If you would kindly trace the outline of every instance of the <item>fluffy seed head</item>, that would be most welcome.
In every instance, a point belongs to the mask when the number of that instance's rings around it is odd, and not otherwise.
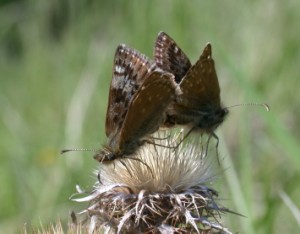
[[[84,211],[88,216],[91,232],[97,229],[101,229],[107,232],[120,233],[230,233],[219,221],[221,214],[230,211],[217,203],[218,192],[209,187],[216,173],[212,171],[216,157],[204,157],[201,150],[203,147],[201,142],[195,138],[192,143],[183,143],[175,150],[173,146],[178,140],[178,136],[170,137],[170,132],[159,132],[153,139],[154,144],[147,144],[135,154],[125,159],[116,160],[114,164],[101,166],[97,173],[98,179],[92,192],[86,196],[81,195],[73,200],[90,202],[89,207]]]

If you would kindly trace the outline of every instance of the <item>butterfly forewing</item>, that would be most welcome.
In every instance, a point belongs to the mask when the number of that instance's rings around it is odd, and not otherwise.
[[[151,71],[155,69],[155,64],[148,59],[148,58],[137,51],[122,44],[118,46],[115,54],[113,68],[113,74],[111,83],[110,87],[109,96],[108,107],[106,117],[106,136],[111,137],[119,132],[127,112],[130,101],[143,82],[145,78]]]
[[[175,77],[175,80],[178,84],[190,68],[191,66],[190,60],[188,58],[185,54],[176,43],[170,36],[163,32],[160,32],[156,40],[155,44],[155,48],[154,55],[155,61],[158,67],[165,71],[172,73]]]
[[[128,111],[121,130],[120,141],[120,145],[125,145],[131,142],[144,137],[156,131],[160,126],[165,119],[165,112],[167,107],[174,98],[175,96],[176,84],[174,80],[174,76],[172,74],[160,71],[154,71],[149,75],[135,95],[129,106]]]
[[[201,108],[209,105],[220,107],[220,90],[217,76],[213,60],[211,54],[211,45],[207,44],[203,51],[203,52],[196,64],[192,66],[183,79],[179,85],[182,92],[182,99],[185,100],[185,104],[187,108],[201,109]]]

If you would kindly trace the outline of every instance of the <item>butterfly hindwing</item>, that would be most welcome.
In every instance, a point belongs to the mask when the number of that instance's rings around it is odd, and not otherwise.
[[[156,70],[149,75],[135,95],[129,107],[128,112],[123,125],[121,133],[121,137],[122,141],[121,144],[133,141],[136,139],[142,138],[156,131],[160,126],[165,119],[165,113],[166,109],[172,100],[174,100],[176,89],[176,84],[174,80],[174,76],[172,74]]]
[[[119,132],[125,117],[128,110],[128,107],[132,98],[143,82],[145,78],[155,67],[154,63],[148,59],[148,58],[137,51],[122,44],[117,47],[114,59],[113,70],[113,74],[110,87],[108,105],[106,117],[106,136],[111,137]]]

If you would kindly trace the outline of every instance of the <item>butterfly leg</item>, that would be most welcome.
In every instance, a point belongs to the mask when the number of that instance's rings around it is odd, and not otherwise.
[[[152,140],[162,140],[160,141],[165,140],[171,137],[170,136],[170,135],[165,136],[167,137],[161,137],[163,138],[150,136],[149,138]]]
[[[205,154],[205,158],[207,156],[208,152],[208,148],[209,142],[212,137],[216,139],[217,143],[216,141],[216,150],[218,165],[220,165],[219,154],[218,152],[219,140],[218,136],[213,132],[212,131],[209,135],[206,146]]]
[[[194,127],[193,127],[186,133],[188,134],[185,134],[175,146],[168,146],[156,144],[154,145],[165,147],[171,149],[177,150],[178,148],[181,144],[190,134],[194,129]],[[179,136],[184,132],[180,131],[179,135],[175,137],[175,139],[179,138]],[[154,144],[153,141],[152,144]]]
[[[119,159],[120,163],[125,167],[131,177],[133,177],[133,176],[126,164],[122,159]]]
[[[170,135],[164,138],[156,138],[152,137],[148,139],[147,139],[143,141],[149,144],[152,144],[153,145],[167,148],[177,150],[180,145],[190,134],[194,129],[194,127],[192,127],[187,133],[187,134],[183,136],[180,140],[175,146],[165,145],[158,144],[152,141],[154,139],[158,139],[160,140],[167,139],[171,136]]]
[[[152,139],[147,139],[143,141],[146,143],[151,144],[155,146],[158,146],[167,148],[172,149],[176,149],[178,146],[177,145],[175,146],[164,145],[155,143],[156,142],[152,141],[153,137]]]
[[[154,175],[149,165],[141,160],[141,159],[133,157],[125,157],[128,159],[137,161],[146,166],[150,172],[152,176],[153,179],[154,177]],[[127,166],[124,162],[121,162],[126,168],[131,176],[133,177],[131,173],[130,172],[130,171]]]
[[[100,184],[103,184],[101,179],[100,170],[97,175],[97,178]]]
[[[172,148],[177,149],[180,145],[191,133],[195,128],[196,127],[192,127],[187,133],[187,134],[183,136],[183,137],[175,147]]]
[[[72,211],[70,212],[71,222],[72,226],[76,227],[78,224],[77,217],[74,211]]]

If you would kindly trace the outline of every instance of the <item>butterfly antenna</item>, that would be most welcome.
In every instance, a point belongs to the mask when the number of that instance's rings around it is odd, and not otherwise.
[[[73,151],[91,151],[95,152],[98,150],[92,149],[88,149],[82,148],[84,149],[67,149],[61,150],[60,154],[61,153],[62,154]]]
[[[260,106],[265,108],[267,110],[265,111],[270,111],[270,108],[268,104],[264,103],[245,103],[243,104],[238,104],[227,107],[226,108],[228,109],[233,107],[244,106]]]

